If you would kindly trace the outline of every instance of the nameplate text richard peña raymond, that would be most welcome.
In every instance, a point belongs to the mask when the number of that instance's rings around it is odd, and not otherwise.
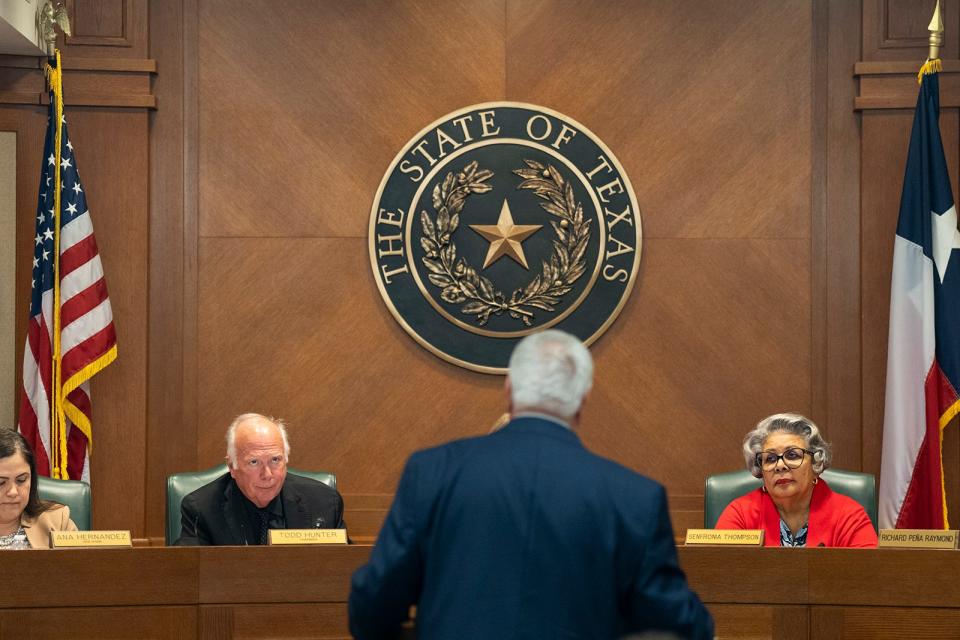
[[[895,529],[882,529],[880,533],[878,546],[885,548],[920,548],[943,549],[958,549],[958,530]]]

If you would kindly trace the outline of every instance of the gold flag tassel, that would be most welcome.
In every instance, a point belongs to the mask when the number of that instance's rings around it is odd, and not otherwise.
[[[925,63],[921,67],[917,75],[918,84],[922,83],[922,77],[925,75],[929,75],[943,71],[942,70],[942,62],[940,58],[934,59],[927,59]]]
[[[45,73],[52,96],[55,134],[54,147],[54,182],[53,186],[54,200],[54,236],[53,259],[54,271],[53,294],[53,340],[52,367],[53,382],[51,392],[51,478],[68,479],[67,460],[67,427],[63,404],[61,373],[60,260],[61,198],[61,161],[63,108],[62,85],[62,67],[59,50],[54,50],[54,65],[46,64]]]

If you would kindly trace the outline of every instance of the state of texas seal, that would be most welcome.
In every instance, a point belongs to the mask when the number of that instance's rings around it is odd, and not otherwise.
[[[641,217],[630,181],[613,153],[585,126],[557,112],[531,104],[500,102],[474,105],[447,115],[424,128],[397,154],[383,178],[372,207],[369,228],[370,261],[379,290],[395,319],[420,345],[449,362],[484,373],[505,373],[510,353],[521,337],[553,326],[592,343],[613,323],[631,293],[641,257]]]

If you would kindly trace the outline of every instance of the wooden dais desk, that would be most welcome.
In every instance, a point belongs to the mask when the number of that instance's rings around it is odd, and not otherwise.
[[[370,546],[298,547],[148,548],[92,550],[0,552],[0,573],[5,579],[0,594],[0,638],[348,638],[346,608],[350,576],[368,558]],[[960,638],[960,551],[912,550],[763,549],[702,547],[680,549],[681,562],[694,588],[714,613],[720,638],[832,639],[883,638]]]

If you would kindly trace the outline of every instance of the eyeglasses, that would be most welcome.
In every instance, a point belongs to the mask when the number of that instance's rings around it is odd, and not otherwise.
[[[770,451],[761,452],[756,455],[756,464],[761,467],[764,471],[770,471],[776,468],[779,461],[782,460],[787,468],[791,469],[795,469],[799,467],[803,464],[805,454],[813,455],[815,452],[797,447],[790,447],[780,454]]]

